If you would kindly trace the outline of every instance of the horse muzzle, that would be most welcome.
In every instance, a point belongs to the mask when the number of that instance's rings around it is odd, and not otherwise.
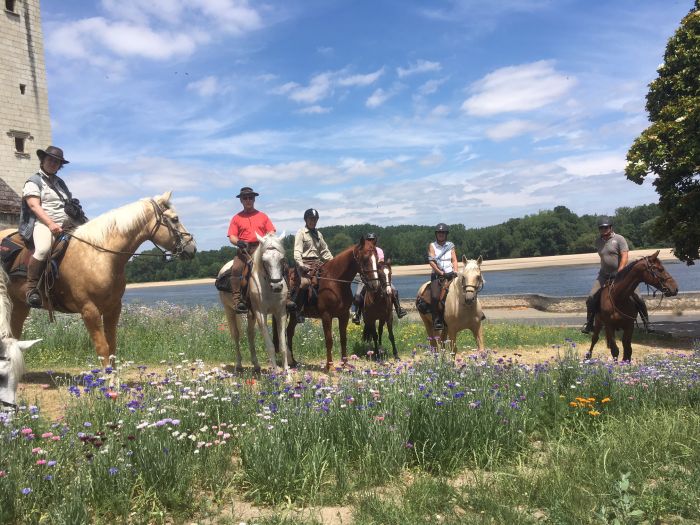
[[[181,257],[186,260],[191,260],[193,259],[195,255],[197,250],[195,245],[192,242],[191,244],[187,244],[183,249],[181,253]]]

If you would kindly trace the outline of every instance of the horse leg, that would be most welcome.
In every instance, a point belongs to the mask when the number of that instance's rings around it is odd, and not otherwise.
[[[287,316],[286,338],[286,342],[289,354],[289,366],[295,369],[298,365],[293,355],[293,339],[295,331],[296,324],[296,316]]]
[[[84,323],[89,333],[97,354],[101,360],[103,368],[111,366],[109,345],[106,338],[102,316],[98,308],[92,303],[88,303],[82,307],[81,315]]]
[[[28,315],[30,310],[29,306],[22,302],[13,302],[13,305],[11,315],[11,328],[13,337],[18,340],[21,338],[24,323]]]
[[[326,367],[326,371],[329,373],[333,366],[332,347],[333,349],[332,328],[332,319],[329,314],[324,314],[321,319],[324,332],[325,343],[327,356]]]
[[[270,334],[267,327],[267,314],[255,311],[256,321],[263,338],[270,362],[270,373],[277,374],[278,372],[274,347]]]
[[[346,311],[338,317],[339,331],[339,336],[341,348],[341,360],[344,365],[347,361],[347,327],[349,320],[349,315],[347,311]],[[332,343],[332,337],[331,339],[331,345]]]
[[[619,349],[616,343],[615,338],[615,331],[613,327],[605,326],[606,334],[606,339],[608,347],[611,351],[611,355],[614,361],[617,361],[619,356]]]
[[[395,343],[395,339],[393,331],[393,323],[391,319],[387,322],[387,326],[388,336],[392,346],[393,355],[394,359],[399,360],[398,352]]]
[[[483,327],[481,322],[479,321],[476,327],[471,329],[473,335],[474,335],[478,351],[481,352],[484,350]]]
[[[288,374],[290,364],[293,360],[291,353],[288,349],[285,336],[286,312],[282,312],[281,314],[273,317],[273,325],[274,333],[273,331],[274,339],[278,340],[279,347],[274,350],[281,352],[282,357],[282,367],[285,374]]]
[[[253,367],[254,373],[260,373],[261,369],[257,356],[255,345],[255,315],[250,308],[247,317],[247,334],[249,349],[251,356],[251,360]]]
[[[240,348],[240,328],[237,317],[234,310],[235,306],[236,305],[224,303],[224,310],[229,330],[230,335],[234,345],[235,357],[235,369],[238,373],[243,371],[241,351]]]
[[[633,330],[633,323],[628,324],[630,325],[624,328],[622,337],[623,353],[623,362],[631,362],[632,350],[632,345],[631,345]]]
[[[109,347],[110,357],[112,358],[116,355],[117,347],[117,327],[121,312],[121,302],[114,309],[103,313],[103,321],[105,336]]]

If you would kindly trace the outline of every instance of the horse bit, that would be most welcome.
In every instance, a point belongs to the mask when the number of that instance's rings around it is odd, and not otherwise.
[[[170,235],[176,239],[175,244],[175,248],[170,256],[173,257],[179,257],[184,251],[185,247],[191,243],[193,236],[188,232],[181,232],[175,227],[170,219],[166,217],[164,211],[153,198],[149,200],[154,209],[156,220],[154,226],[149,234],[149,238],[153,243],[161,252],[162,257],[167,260],[168,252],[162,248],[152,240],[160,226],[166,227]],[[187,241],[184,240],[187,236]]]

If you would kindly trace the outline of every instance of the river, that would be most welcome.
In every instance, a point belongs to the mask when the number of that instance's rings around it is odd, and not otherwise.
[[[516,295],[532,293],[563,297],[587,295],[592,282],[597,274],[598,265],[577,265],[501,271],[484,272],[485,284],[481,295]],[[210,306],[219,304],[218,293],[212,284],[196,284],[194,285],[164,286],[148,288],[132,288],[125,291],[124,302],[150,305],[163,301],[174,304],[191,306],[196,305]],[[676,279],[681,292],[700,291],[700,265],[688,266],[682,263],[669,261],[664,264],[669,273]],[[398,290],[402,299],[414,298],[419,286],[428,279],[421,276],[404,276],[394,278],[394,283]],[[642,291],[647,289],[642,285]]]

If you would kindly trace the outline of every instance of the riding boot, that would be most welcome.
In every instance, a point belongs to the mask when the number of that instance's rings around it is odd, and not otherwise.
[[[401,306],[399,299],[399,294],[397,290],[393,290],[392,299],[393,303],[397,316],[399,319],[407,315],[407,311]]]
[[[33,308],[41,308],[43,303],[41,294],[38,288],[38,284],[43,272],[46,262],[38,260],[30,256],[27,268],[27,275],[26,282],[27,286],[26,301],[29,306]]]
[[[645,301],[638,295],[635,293],[631,296],[636,305],[641,319],[645,330],[648,333],[654,332],[650,325],[648,310]]]
[[[444,329],[444,307],[439,301],[431,301],[431,309],[433,329],[437,331],[440,331]]]
[[[241,284],[240,282],[242,277],[231,274],[231,284],[233,300],[235,306],[235,310],[236,314],[245,314],[248,312],[248,308],[245,302],[241,296]]]
[[[361,320],[361,312],[363,304],[363,297],[360,293],[354,295],[353,302],[353,313],[352,322],[357,325],[359,325]]]
[[[580,331],[585,334],[589,334],[593,331],[593,327],[595,316],[596,311],[595,310],[595,305],[594,301],[590,298],[586,300],[587,314],[587,319],[586,323]]]

